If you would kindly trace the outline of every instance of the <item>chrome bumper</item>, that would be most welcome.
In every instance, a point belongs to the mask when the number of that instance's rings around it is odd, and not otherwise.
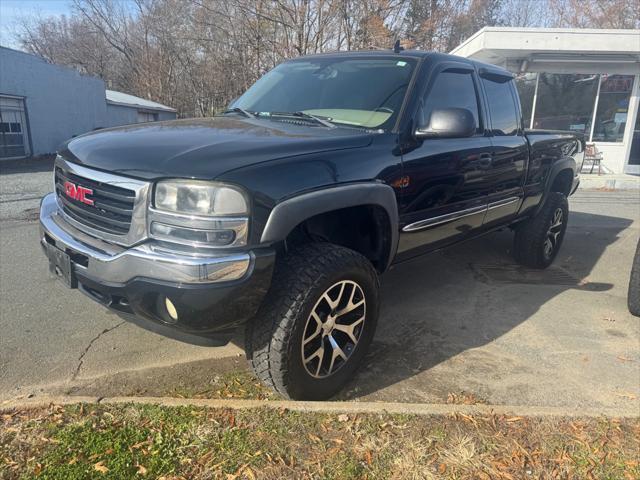
[[[64,220],[59,213],[55,194],[51,193],[42,199],[40,214],[40,240],[44,247],[46,243],[53,244],[60,249],[81,257],[83,262],[74,262],[76,273],[95,281],[106,284],[123,284],[137,277],[145,278],[175,283],[202,284],[223,282],[237,280],[248,274],[255,262],[252,253],[242,253],[213,256],[192,256],[160,250],[151,243],[146,243],[130,248],[126,248],[99,240],[76,229]]]

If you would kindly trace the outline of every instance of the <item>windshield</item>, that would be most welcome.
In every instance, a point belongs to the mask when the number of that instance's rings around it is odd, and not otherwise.
[[[337,58],[333,57],[298,60],[281,64],[263,76],[237,100],[231,105],[262,116],[271,113],[302,112],[340,124],[360,127],[388,129],[392,127],[401,107],[416,64],[415,58]]]

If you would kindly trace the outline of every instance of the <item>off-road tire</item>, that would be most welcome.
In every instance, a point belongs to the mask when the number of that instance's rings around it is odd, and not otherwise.
[[[541,210],[533,217],[519,224],[516,229],[514,241],[513,254],[516,261],[525,266],[540,269],[546,268],[552,264],[561,246],[566,230],[569,213],[567,197],[561,193],[550,191]],[[556,213],[559,208],[562,212],[563,221],[553,249],[549,255],[545,251],[545,243]]]
[[[285,398],[304,400],[321,400],[329,398],[339,391],[352,376],[364,357],[374,334],[378,316],[379,304],[378,296],[379,282],[377,273],[370,262],[362,255],[352,250],[328,243],[313,243],[302,246],[279,259],[276,265],[271,287],[263,304],[255,316],[247,325],[245,339],[246,356],[253,370],[260,380]],[[308,371],[303,362],[302,343],[308,318],[325,291],[335,283],[343,280],[355,281],[360,286],[366,300],[366,313],[358,341],[345,363],[331,375],[325,378],[315,378]]]
[[[634,255],[628,290],[628,297],[627,299],[629,312],[640,317],[640,241],[639,241]]]

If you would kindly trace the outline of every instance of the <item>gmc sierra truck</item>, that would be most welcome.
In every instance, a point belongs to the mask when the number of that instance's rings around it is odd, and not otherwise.
[[[448,55],[428,52],[391,50],[324,54],[293,59],[269,71],[217,117],[132,125],[92,132],[72,139],[59,150],[54,170],[55,190],[41,201],[41,243],[52,271],[69,286],[147,329],[192,343],[218,345],[228,342],[239,327],[245,328],[246,355],[258,378],[285,397],[297,399],[325,399],[336,393],[355,372],[373,338],[379,311],[379,278],[391,265],[506,226],[515,232],[513,252],[517,262],[533,268],[549,267],[561,246],[568,219],[568,197],[577,189],[585,142],[576,133],[525,130],[513,75],[498,67]]]

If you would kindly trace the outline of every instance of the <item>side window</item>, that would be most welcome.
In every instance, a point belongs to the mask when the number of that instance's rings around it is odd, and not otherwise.
[[[449,71],[444,71],[439,73],[431,87],[427,92],[423,102],[423,113],[422,124],[427,125],[433,110],[445,108],[464,108],[470,111],[473,115],[475,119],[477,131],[480,131],[479,112],[476,90],[472,74],[471,72]]]
[[[487,95],[489,113],[491,118],[492,130],[494,135],[516,135],[518,130],[517,109],[511,87],[511,80],[500,81],[488,78],[481,78]]]

